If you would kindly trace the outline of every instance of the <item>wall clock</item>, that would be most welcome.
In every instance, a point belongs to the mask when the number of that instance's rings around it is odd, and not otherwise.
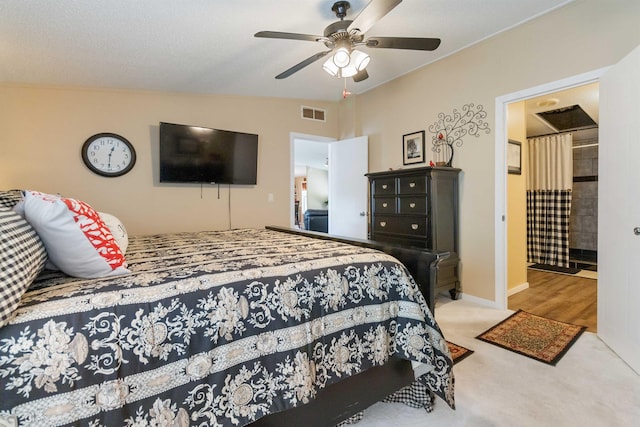
[[[136,160],[136,154],[133,145],[125,138],[119,135],[112,133],[99,133],[88,138],[83,145],[81,150],[82,158],[86,166],[93,172],[99,175],[107,177],[115,177],[123,175],[130,171],[134,167]]]

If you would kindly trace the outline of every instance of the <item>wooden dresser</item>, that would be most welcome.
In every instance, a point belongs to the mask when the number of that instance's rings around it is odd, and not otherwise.
[[[422,167],[366,174],[370,184],[370,240],[388,242],[405,246],[426,248],[432,251],[449,251],[451,256],[439,263],[436,284],[436,294],[447,289],[453,299],[457,298],[460,289],[458,243],[458,177],[460,169],[445,167]]]

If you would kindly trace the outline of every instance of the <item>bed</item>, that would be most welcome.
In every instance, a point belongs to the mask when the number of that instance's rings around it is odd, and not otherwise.
[[[349,419],[370,404],[399,389],[401,393],[422,387],[429,395],[424,407],[429,411],[432,394],[454,407],[452,363],[445,339],[432,316],[424,296],[404,265],[388,254],[366,246],[284,232],[274,229],[246,229],[129,237],[126,255],[128,274],[98,278],[79,278],[47,270],[39,274],[21,299],[10,320],[0,330],[0,425],[27,426],[79,425],[86,426],[246,426],[307,425],[332,426]],[[420,364],[420,376],[416,378],[409,361]],[[368,389],[370,396],[358,393]]]

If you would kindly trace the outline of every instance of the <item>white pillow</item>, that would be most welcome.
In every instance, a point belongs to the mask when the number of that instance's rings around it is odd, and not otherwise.
[[[15,207],[17,212],[23,211],[25,219],[32,225],[43,242],[49,258],[60,270],[69,275],[84,278],[93,278],[130,273],[126,268],[126,260],[110,231],[96,211],[84,202],[73,199],[31,191],[25,191],[23,202]]]
[[[122,222],[116,217],[110,214],[102,212],[98,212],[100,217],[109,229],[111,233],[119,247],[123,255],[125,254],[128,246],[128,235],[126,230]]]

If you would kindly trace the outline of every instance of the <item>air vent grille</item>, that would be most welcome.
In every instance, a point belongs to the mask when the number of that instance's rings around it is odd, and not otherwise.
[[[302,106],[301,113],[302,111],[302,118],[305,119],[320,121],[325,122],[326,120],[326,110],[306,106]]]
[[[594,120],[578,105],[574,105],[572,106],[538,113],[536,114],[558,131],[568,131],[597,126]]]

